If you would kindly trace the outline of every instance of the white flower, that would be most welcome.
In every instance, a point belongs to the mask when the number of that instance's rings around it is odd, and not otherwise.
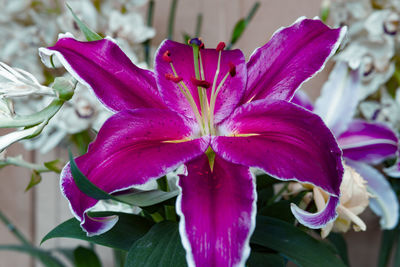
[[[345,165],[345,170],[340,188],[341,195],[340,198],[340,203],[337,208],[338,216],[336,220],[327,224],[321,231],[321,235],[324,239],[331,231],[338,232],[347,232],[350,228],[352,224],[355,231],[366,231],[366,225],[358,215],[359,215],[365,210],[369,203],[369,199],[371,196],[367,190],[366,181],[353,169]],[[325,192],[317,187],[313,187],[314,201],[319,212],[321,210],[325,207],[328,197]]]

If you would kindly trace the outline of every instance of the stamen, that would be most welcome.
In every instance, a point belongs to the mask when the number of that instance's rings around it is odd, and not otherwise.
[[[231,77],[234,77],[236,74],[236,66],[231,62],[228,63],[229,67],[229,73]]]
[[[170,81],[173,81],[174,83],[178,83],[184,79],[182,77],[176,76],[172,74],[168,73],[169,74],[165,74],[165,78]]]
[[[171,55],[169,51],[167,51],[169,50],[165,51],[162,57],[162,58],[165,62],[170,63],[172,62],[172,59],[170,57]]]
[[[224,42],[220,42],[217,46],[216,49],[218,52],[222,51],[225,47],[226,46]]]
[[[188,43],[189,45],[193,45],[197,46],[201,48],[202,44],[204,48],[204,45],[201,38],[193,38],[189,40]]]
[[[210,87],[211,85],[211,83],[205,80],[200,80],[193,77],[191,77],[191,81],[194,85],[199,87],[206,88],[206,89]]]

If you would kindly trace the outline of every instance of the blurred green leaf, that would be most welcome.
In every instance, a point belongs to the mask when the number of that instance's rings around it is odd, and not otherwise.
[[[347,248],[347,244],[342,234],[335,233],[331,232],[327,238],[336,248],[341,258],[345,264],[349,266],[349,261]]]
[[[61,173],[62,168],[65,166],[65,162],[64,162],[59,159],[57,159],[52,161],[46,162],[45,161],[44,166],[50,170],[57,173]]]
[[[40,174],[37,170],[33,170],[32,172],[30,181],[27,187],[26,186],[25,192],[27,191],[41,182],[42,179]]]
[[[109,231],[101,235],[89,237],[87,235],[81,228],[78,220],[74,218],[70,219],[59,225],[48,233],[42,240],[41,243],[54,238],[70,238],[84,240],[97,244],[123,250],[128,251],[134,242],[146,234],[153,224],[152,222],[140,216],[131,214],[108,212],[94,212],[89,215],[95,217],[99,217],[117,215],[119,219],[116,225]]]
[[[381,245],[380,248],[377,267],[387,267],[395,244],[397,239],[398,239],[399,230],[400,229],[396,228],[393,230],[386,230],[382,231]]]
[[[0,245],[0,250],[9,250],[28,254],[33,257],[39,260],[44,266],[49,267],[64,267],[64,266],[58,259],[54,257],[47,251],[40,249],[27,245]]]
[[[178,227],[178,223],[164,221],[153,226],[147,234],[133,244],[129,251],[125,267],[152,267],[156,266],[169,267],[182,267],[187,266],[185,256],[185,252],[181,243]]]
[[[71,138],[72,141],[78,149],[79,154],[82,155],[86,153],[89,145],[91,143],[92,139],[88,130],[86,130],[72,135]]]
[[[87,40],[88,41],[94,41],[103,39],[100,35],[93,31],[83,22],[79,19],[72,9],[67,3],[66,5],[68,9],[69,9],[72,14],[75,21]]]
[[[231,39],[229,44],[227,47],[227,49],[231,49],[231,48],[239,39],[241,37],[247,26],[250,22],[254,16],[256,12],[260,6],[260,2],[256,2],[252,7],[249,13],[246,18],[240,19],[235,25],[231,35]]]
[[[271,267],[284,267],[286,266],[285,261],[283,257],[277,254],[267,253],[254,252],[252,251],[248,260],[247,261],[246,266],[251,267],[262,267],[266,266]]]
[[[284,221],[269,217],[263,216],[257,216],[256,227],[251,239],[251,243],[263,246],[274,250],[284,255],[299,266],[308,267],[335,267],[346,266],[337,256],[331,248],[324,243],[312,237],[306,233],[292,225]]]
[[[91,249],[82,246],[78,246],[74,251],[75,267],[100,267],[102,266],[100,261],[96,253]]]

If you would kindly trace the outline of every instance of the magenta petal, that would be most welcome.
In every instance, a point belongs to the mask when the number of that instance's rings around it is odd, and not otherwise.
[[[196,124],[171,111],[152,109],[134,109],[120,112],[111,117],[102,127],[95,140],[90,146],[87,154],[76,158],[77,165],[90,181],[106,192],[111,193],[123,190],[133,186],[143,184],[153,178],[157,178],[173,170],[185,162],[202,154],[208,146],[208,138],[200,139],[193,139],[198,130]],[[69,164],[64,169],[61,176],[61,185],[63,193],[69,201],[72,211],[81,222],[82,227],[91,235],[99,234],[109,229],[108,221],[91,220],[86,214],[87,210],[94,206],[98,201],[85,195],[77,188],[71,175]]]
[[[312,111],[314,110],[314,108],[313,104],[308,96],[305,92],[301,90],[297,90],[290,102],[298,105],[301,106],[306,109]]]
[[[154,75],[151,71],[141,69],[134,65],[118,46],[112,41],[108,39],[103,39],[98,41],[86,42],[80,42],[69,36],[62,36],[53,47],[45,48],[40,48],[39,51],[43,61],[49,63],[46,57],[55,56],[75,79],[91,88],[103,104],[114,111],[120,111],[125,109],[142,108],[162,108],[165,106],[159,95]]]
[[[341,152],[332,134],[319,117],[311,112],[291,103],[284,101],[271,101],[264,100],[246,104],[239,108],[227,119],[219,127],[220,134],[225,136],[214,137],[210,144],[216,153],[228,161],[238,164],[259,168],[278,179],[287,180],[296,180],[313,184],[320,187],[332,195],[338,196],[343,173],[343,166],[341,160]]]
[[[379,163],[389,157],[393,157],[396,155],[398,140],[394,132],[386,125],[378,123],[371,123],[360,120],[353,120],[346,131],[339,136],[338,142],[343,151],[343,156],[352,160],[361,161],[374,164]]]
[[[156,54],[155,63],[156,80],[162,97],[169,108],[179,113],[192,118],[196,117],[189,103],[183,94],[180,88],[183,84],[188,88],[196,103],[200,112],[198,89],[191,80],[195,77],[193,54],[193,50],[191,46],[182,44],[169,40],[165,40],[160,46]],[[232,50],[230,51],[222,51],[219,73],[216,84],[215,91],[226,74],[227,78],[220,90],[216,100],[214,112],[215,122],[218,123],[230,114],[238,104],[243,95],[246,82],[246,66],[244,56],[240,50]],[[209,103],[213,84],[218,64],[218,52],[214,49],[200,49],[200,51],[204,72],[204,80],[210,83],[210,87],[206,89]],[[177,83],[167,78],[166,75],[173,75],[182,79],[182,82]],[[236,74],[232,77],[229,73],[233,66]],[[169,52],[171,63],[166,58],[166,52]],[[176,76],[170,65],[172,64],[176,72]]]
[[[339,197],[334,196],[330,196],[329,200],[324,209],[317,213],[310,213],[301,209],[297,206],[291,202],[291,210],[294,215],[299,222],[304,225],[310,228],[315,229],[321,228],[325,226],[329,222],[337,218],[336,208],[339,203]]]
[[[180,225],[180,231],[184,247],[187,253],[186,257],[189,267],[198,266],[219,267],[244,266],[246,260],[250,253],[249,240],[255,226],[256,196],[253,178],[248,168],[243,166],[229,163],[216,155],[213,171],[210,170],[208,159],[204,154],[203,156],[191,161],[187,165],[188,176],[180,176],[179,185],[182,189],[182,193],[177,202],[177,212],[181,216]]]
[[[328,59],[337,49],[346,31],[346,28],[336,29],[331,29],[325,25],[320,20],[314,19],[307,19],[301,18],[292,25],[281,29],[276,32],[268,43],[254,51],[247,65],[248,73],[246,93],[241,103],[246,103],[253,100],[264,99],[276,99],[289,101],[293,96],[296,90],[304,82],[311,78],[313,75],[321,70]]]

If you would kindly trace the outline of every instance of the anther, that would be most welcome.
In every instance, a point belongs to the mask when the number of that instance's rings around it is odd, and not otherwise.
[[[162,58],[165,62],[170,63],[172,62],[172,58],[171,60],[170,55],[171,55],[169,51],[167,51],[169,50],[165,51],[162,57]]]
[[[231,77],[234,77],[236,74],[236,66],[231,62],[228,63],[229,67],[229,73]]]
[[[211,85],[211,83],[205,80],[200,80],[193,77],[191,77],[191,82],[196,86],[206,88],[206,89],[210,87]]]
[[[197,46],[201,48],[203,46],[204,48],[204,45],[201,38],[193,38],[189,40],[188,43],[189,45],[193,45]]]
[[[219,42],[216,48],[216,49],[218,52],[222,51],[225,47],[226,46],[224,42],[220,42],[220,44]]]
[[[169,80],[175,83],[178,83],[183,80],[183,78],[178,76],[175,76],[172,74],[167,73],[169,74],[165,74],[165,78],[168,80]]]

